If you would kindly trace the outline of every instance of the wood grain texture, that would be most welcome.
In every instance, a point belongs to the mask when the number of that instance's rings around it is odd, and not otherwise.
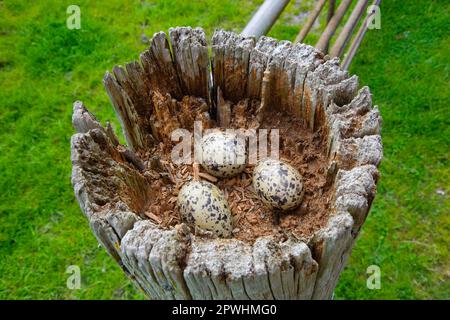
[[[162,32],[158,32],[153,35],[149,49],[140,54],[140,60],[150,84],[152,90],[157,90],[168,93],[173,97],[177,99],[181,99],[183,95],[179,79],[172,56],[167,38],[166,33]]]
[[[262,82],[265,71],[272,52],[275,48],[277,44],[277,40],[269,37],[262,36],[256,44],[254,49],[250,52],[249,71],[249,76],[247,86],[247,97],[251,99],[260,99]]]
[[[357,93],[359,82],[357,76],[349,76],[347,72],[340,69],[338,58],[333,58],[320,65],[313,71],[308,73],[304,85],[304,93],[302,99],[302,104],[304,111],[303,115],[310,128],[314,130],[320,127],[324,123],[325,111],[329,106],[331,102],[341,106],[351,102],[354,97]]]
[[[213,73],[213,82],[215,88],[220,87],[224,98],[234,102],[238,102],[247,96],[246,88],[247,89],[250,55],[255,45],[255,39],[252,37],[245,37],[232,32],[221,30],[216,30],[213,35],[212,40],[212,57],[211,62]]]
[[[210,97],[209,93],[210,81],[208,49],[206,41],[205,32],[200,28],[182,27],[170,28],[169,33],[173,53],[174,61],[183,94],[195,96],[203,98],[209,101]]]

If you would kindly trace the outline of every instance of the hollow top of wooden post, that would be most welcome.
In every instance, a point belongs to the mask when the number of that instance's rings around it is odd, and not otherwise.
[[[169,29],[169,37],[164,31],[155,34],[148,49],[140,55],[140,60],[115,67],[104,76],[104,85],[119,119],[127,144],[122,146],[109,125],[104,128],[80,101],[74,104],[73,124],[77,132],[72,138],[72,181],[77,199],[97,238],[112,256],[149,296],[162,299],[219,298],[250,299],[330,298],[338,277],[374,199],[379,174],[377,169],[382,157],[380,130],[381,119],[377,106],[373,107],[369,87],[359,88],[358,78],[340,69],[338,59],[331,59],[312,47],[262,36],[257,42],[254,37],[216,29],[210,43],[212,55],[208,54],[208,42],[202,28],[178,27]],[[161,227],[156,219],[162,219],[156,212],[154,219],[143,219],[142,212],[155,195],[155,190],[151,187],[153,170],[172,183],[178,179],[170,169],[170,162],[142,160],[149,158],[148,151],[170,142],[170,132],[178,126],[190,126],[194,119],[177,117],[191,106],[203,123],[210,123],[218,106],[219,91],[222,101],[235,105],[245,99],[253,100],[259,113],[274,109],[297,118],[312,132],[324,135],[328,165],[323,177],[333,189],[328,221],[310,237],[297,237],[293,234],[263,236],[250,243],[236,239],[223,239],[195,232],[181,221],[173,227]]]

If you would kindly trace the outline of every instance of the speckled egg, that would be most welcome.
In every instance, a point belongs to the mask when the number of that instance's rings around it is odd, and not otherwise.
[[[294,208],[300,204],[302,200],[304,192],[303,178],[295,168],[288,164],[278,160],[270,159],[265,159],[258,162],[253,171],[253,186],[256,192],[262,201],[269,206],[274,209],[288,210]]]
[[[239,139],[236,134],[228,132],[214,131],[204,136],[202,140],[202,167],[211,175],[222,178],[225,177],[230,177],[241,173],[245,168],[246,151],[245,150],[245,139]]]
[[[220,189],[211,183],[204,181],[191,181],[184,185],[179,192],[177,201],[180,212],[184,220],[191,225],[214,233],[220,237],[230,237],[232,230],[232,222],[230,209],[223,193]]]

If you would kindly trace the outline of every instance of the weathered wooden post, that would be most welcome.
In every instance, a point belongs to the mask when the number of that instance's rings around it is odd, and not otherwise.
[[[212,58],[208,57],[208,47],[204,32],[201,28],[178,27],[170,29],[169,38],[162,32],[155,34],[148,50],[141,54],[140,59],[106,73],[104,83],[121,124],[128,146],[121,146],[110,125],[103,127],[81,102],[74,103],[73,124],[77,132],[71,141],[73,171],[72,182],[78,202],[98,240],[132,280],[152,299],[330,299],[374,198],[379,174],[377,169],[382,157],[380,130],[381,119],[377,107],[373,107],[369,87],[359,88],[358,77],[349,75],[339,67],[339,60],[329,58],[311,46],[262,37],[258,40],[218,29],[212,37]],[[280,225],[274,225],[269,212],[252,193],[250,165],[240,176],[215,182],[226,194],[233,216],[233,237],[225,239],[193,228],[180,218],[175,203],[179,188],[193,177],[191,165],[174,165],[168,156],[173,145],[170,134],[176,127],[192,130],[194,120],[201,121],[205,128],[216,126],[215,112],[219,98],[229,105],[231,114],[230,127],[261,128],[280,128],[281,155],[301,172],[305,179],[305,197],[299,209],[282,215]]]

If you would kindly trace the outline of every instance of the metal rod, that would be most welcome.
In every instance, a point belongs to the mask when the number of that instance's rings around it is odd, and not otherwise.
[[[329,4],[327,16],[327,24],[329,23],[334,14],[335,10],[335,6],[336,0],[329,0]]]
[[[327,0],[319,0],[313,10],[309,15],[307,20],[305,24],[297,36],[294,42],[296,43],[301,42],[305,39],[310,30],[314,23],[324,6]]]
[[[336,12],[331,19],[322,35],[316,45],[316,48],[321,51],[325,52],[331,38],[334,34],[339,24],[346,12],[352,1],[353,0],[342,0]]]
[[[349,67],[361,43],[368,28],[368,22],[371,17],[376,13],[374,12],[370,12],[364,20],[348,51],[344,60],[341,65],[341,66],[344,70],[348,70]],[[381,2],[381,0],[374,0],[373,4],[371,5],[379,6]]]
[[[342,54],[344,49],[350,38],[367,5],[370,0],[359,0],[351,14],[349,18],[335,42],[329,54],[333,57],[338,57]]]
[[[242,32],[242,35],[247,36],[255,36],[257,39],[261,36],[266,34],[270,29],[289,2],[289,0],[266,0],[260,7],[247,25]]]

